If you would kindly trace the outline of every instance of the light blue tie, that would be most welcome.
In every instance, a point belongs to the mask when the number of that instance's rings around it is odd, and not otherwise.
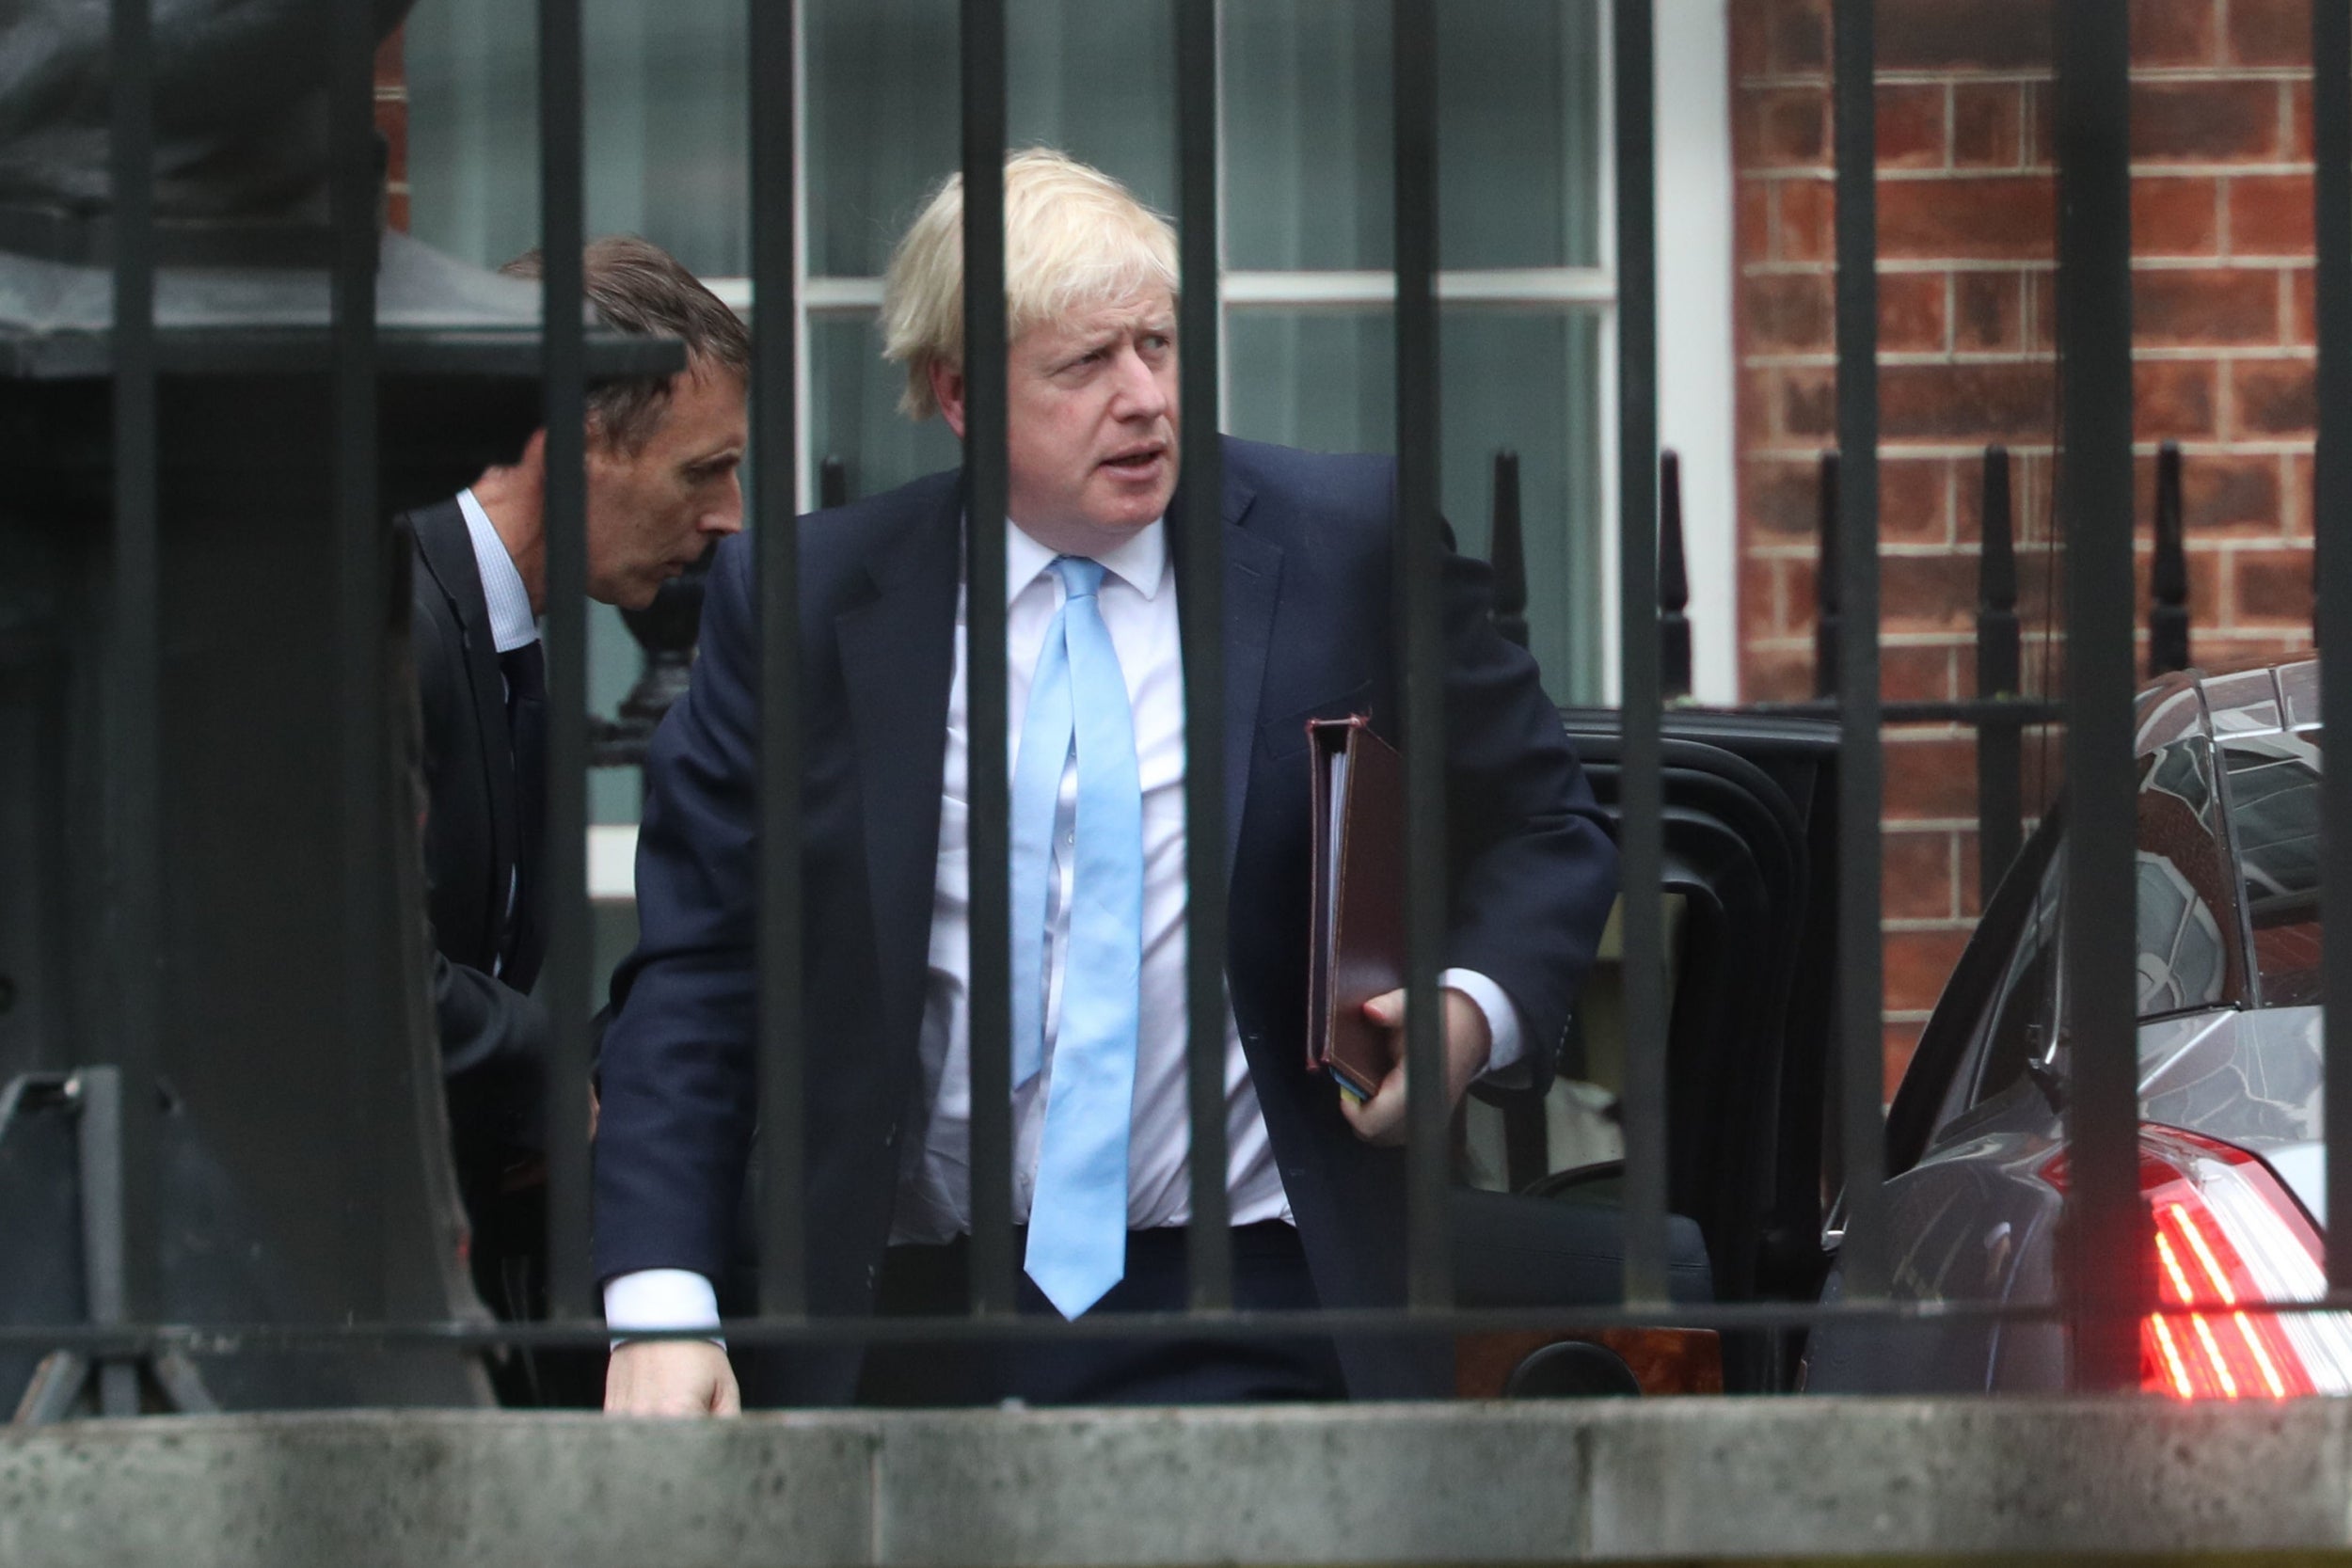
[[[1130,698],[1097,598],[1105,568],[1091,560],[1064,556],[1052,562],[1067,592],[1039,654],[1011,786],[1013,1077],[1017,1088],[1039,1072],[1042,1058],[1047,892],[1061,778],[1074,741],[1077,784],[1072,903],[1059,1021],[1028,1233],[1025,1270],[1067,1319],[1080,1316],[1122,1276],[1127,1229],[1128,1152],[1138,1022],[1142,899],[1141,798]]]

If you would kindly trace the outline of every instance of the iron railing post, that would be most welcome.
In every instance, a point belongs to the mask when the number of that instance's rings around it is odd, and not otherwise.
[[[1836,499],[1836,559],[1821,567],[1824,585],[1835,579],[1842,640],[1835,657],[1841,728],[1839,754],[1838,1022],[1840,1146],[1848,1222],[1839,1265],[1848,1296],[1866,1300],[1884,1293],[1888,1283],[1883,1194],[1884,1091],[1881,907],[1883,748],[1879,657],[1877,286],[1874,6],[1867,0],[1836,0],[1833,9],[1836,163],[1836,318],[1839,469]]]
[[[2018,611],[2010,462],[2007,449],[1995,443],[1985,450],[1981,478],[1981,545],[1977,636],[1976,695],[1979,701],[2018,696],[2022,676],[2021,638]],[[2022,840],[2022,726],[2014,716],[1986,713],[1978,721],[1979,901],[1987,901],[2019,851]]]
[[[2067,785],[2071,797],[2065,871],[2071,909],[2124,911],[2134,907],[2133,639],[2132,597],[2115,589],[2133,578],[2133,535],[2128,19],[2123,7],[2065,5],[2055,9],[2059,71],[2057,138],[2060,191],[2057,299],[2062,376],[2059,512],[2067,530]],[[2071,1309],[2073,1377],[2082,1390],[2134,1387],[2138,1377],[2137,1306],[2145,1297],[2146,1233],[2137,1189],[2134,927],[2130,920],[2074,918],[2064,924],[2065,971],[2071,1015],[2068,1206],[2060,1238],[2060,1275]]]
[[[1625,1129],[1625,1299],[1629,1306],[1658,1306],[1667,1301],[1667,999],[1664,985],[1661,683],[1658,626],[1658,434],[1654,21],[1650,0],[1616,0],[1613,11],[1619,318],[1621,670],[1620,859],[1625,1044],[1622,1110]]]
[[[971,1204],[973,1223],[971,1300],[975,1315],[1009,1314],[1016,1310],[1016,1269],[1012,1254],[1009,889],[1009,784],[1007,770],[1006,527],[1009,481],[1004,203],[1006,57],[1004,0],[962,0],[961,13],[962,218],[966,407],[964,445],[970,917]]]
[[[1834,450],[1821,452],[1818,464],[1816,603],[1814,696],[1824,699],[1834,698],[1840,689],[1839,654],[1842,633],[1840,548],[1840,455]]]
[[[1489,557],[1494,575],[1493,624],[1503,638],[1523,648],[1528,645],[1527,588],[1521,513],[1520,469],[1518,452],[1509,449],[1497,449],[1492,463],[1493,484]]]
[[[2189,588],[2184,541],[2181,449],[2175,440],[2163,441],[2157,458],[2154,501],[2154,549],[2152,562],[2148,672],[2152,677],[2190,668],[2190,619],[2187,602]]]
[[[1667,701],[1689,699],[1692,687],[1692,630],[1687,615],[1689,594],[1678,455],[1671,450],[1661,453],[1660,562],[1661,585],[1660,626],[1662,694]]]

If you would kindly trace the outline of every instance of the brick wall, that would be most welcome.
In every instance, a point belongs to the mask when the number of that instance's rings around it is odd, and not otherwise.
[[[2197,662],[2217,671],[2265,662],[2310,646],[2313,379],[2308,0],[2132,0],[2136,424],[2140,440],[2141,606],[2155,443],[2181,441]],[[1877,8],[1883,688],[1889,699],[1972,696],[1980,449],[1997,439],[2012,450],[2028,627],[2045,621],[2054,574],[2047,553],[2055,420],[2050,16],[2060,0],[1881,0]],[[1752,700],[1804,696],[1812,687],[1817,453],[1835,440],[1833,201],[1827,0],[1738,0],[1731,6],[1738,204],[1740,623],[1743,695]],[[1890,731],[1885,798],[1886,1067],[1890,1091],[1978,911],[1973,741],[1957,728]],[[2027,686],[2042,690],[2057,679],[2048,646],[2029,634]]]
[[[389,154],[387,201],[389,227],[405,231],[408,226],[409,190],[407,181],[407,88],[405,84],[402,36],[397,31],[381,45],[375,62],[374,100],[377,129],[387,143]]]

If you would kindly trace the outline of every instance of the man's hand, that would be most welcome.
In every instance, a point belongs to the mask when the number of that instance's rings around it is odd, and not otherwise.
[[[1389,1146],[1404,1144],[1406,1134],[1406,1069],[1404,1042],[1406,991],[1395,990],[1365,1002],[1362,1011],[1368,1019],[1390,1033],[1393,1064],[1372,1098],[1359,1103],[1343,1090],[1340,1108],[1359,1137],[1375,1145]],[[1491,1031],[1482,1008],[1468,995],[1450,987],[1442,991],[1447,1103],[1449,1115],[1487,1063],[1491,1047]]]
[[[635,1340],[620,1345],[611,1354],[604,1409],[608,1414],[670,1418],[740,1415],[740,1396],[727,1355],[723,1347],[705,1339]]]

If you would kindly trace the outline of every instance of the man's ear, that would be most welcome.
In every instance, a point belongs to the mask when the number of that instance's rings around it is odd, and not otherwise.
[[[962,438],[965,429],[965,378],[961,369],[934,359],[928,368],[931,391],[944,420],[957,437]]]

